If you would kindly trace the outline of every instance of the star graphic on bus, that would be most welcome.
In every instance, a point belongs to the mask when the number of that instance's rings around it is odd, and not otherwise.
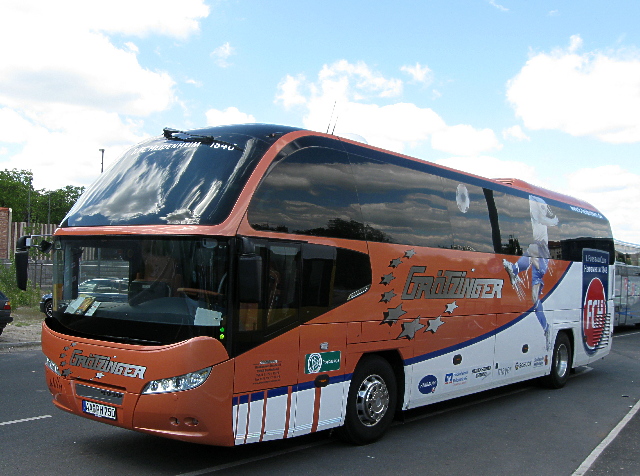
[[[455,309],[459,307],[456,303],[456,301],[452,302],[454,303],[450,303],[446,305],[446,308],[445,313],[447,313],[452,314]]]
[[[380,302],[384,302],[386,303],[393,299],[393,298],[398,295],[392,290],[391,290],[382,294],[382,298],[381,298]]]
[[[409,259],[413,257],[416,253],[413,249],[412,249],[405,252],[404,257],[405,257]]]
[[[389,267],[397,268],[402,262],[400,258],[396,258],[391,261]]]
[[[406,314],[406,311],[402,310],[402,304],[400,304],[394,308],[390,308],[384,313],[384,318],[382,323],[386,323],[390,325],[390,326],[398,320],[402,315]]]
[[[387,285],[388,284],[395,278],[392,273],[390,273],[381,277],[383,278],[382,279],[380,283],[381,284]]]
[[[428,326],[425,330],[424,332],[430,331],[431,332],[435,334],[440,326],[444,324],[444,320],[443,322],[441,315],[436,318],[428,321]]]
[[[410,341],[415,337],[415,333],[426,326],[420,323],[420,316],[419,316],[412,321],[401,324],[403,329],[398,338],[407,337]]]

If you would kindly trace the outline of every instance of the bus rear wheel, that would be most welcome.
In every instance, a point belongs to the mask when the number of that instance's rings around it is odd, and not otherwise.
[[[373,355],[364,357],[356,368],[351,381],[346,409],[345,422],[342,431],[344,437],[349,441],[355,444],[361,445],[370,443],[379,439],[389,427],[393,420],[397,397],[396,379],[393,370],[388,362],[381,357]]]
[[[560,331],[556,338],[553,351],[551,367],[551,371],[549,375],[545,377],[544,382],[550,388],[558,389],[564,387],[570,375],[572,358],[571,357],[571,346],[570,341],[566,333]]]

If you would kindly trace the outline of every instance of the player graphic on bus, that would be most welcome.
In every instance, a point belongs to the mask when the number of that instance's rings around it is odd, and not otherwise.
[[[518,276],[531,267],[531,295],[534,312],[543,329],[545,334],[547,350],[550,350],[550,332],[549,325],[546,319],[540,298],[544,284],[543,279],[548,269],[548,262],[550,258],[547,226],[557,226],[558,219],[543,199],[537,196],[529,195],[530,214],[533,234],[533,241],[523,255],[514,264],[504,259],[503,264],[510,278],[511,283],[520,298],[524,299],[524,292],[522,288],[522,279]]]

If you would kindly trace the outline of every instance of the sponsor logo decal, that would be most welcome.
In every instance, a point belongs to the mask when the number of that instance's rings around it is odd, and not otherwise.
[[[330,351],[332,352],[327,352],[307,354],[305,357],[305,374],[312,374],[340,369],[341,355],[341,351]]]
[[[437,378],[433,375],[427,375],[421,379],[418,385],[418,390],[423,394],[428,394],[435,393],[437,386],[438,382]]]
[[[524,368],[531,367],[532,365],[532,361],[523,361],[519,362],[515,362],[515,363],[514,367],[516,371],[520,370]]]
[[[536,357],[533,361],[533,367],[538,368],[536,367],[541,367],[546,365],[546,361],[547,361],[546,357]]]
[[[444,382],[445,385],[462,385],[467,383],[468,379],[469,371],[465,369],[465,371],[450,373],[446,374]]]
[[[491,367],[492,366],[488,365],[487,366],[479,367],[472,370],[473,375],[474,373],[474,378],[478,379],[479,378],[485,379],[491,375]]]
[[[583,297],[582,330],[583,344],[587,354],[592,355],[598,350],[606,333],[607,321],[607,298],[609,254],[601,251],[584,249],[583,254]]]
[[[503,377],[508,376],[513,369],[513,367],[509,366],[505,366],[507,367],[502,367],[497,369],[497,373],[499,377]]]

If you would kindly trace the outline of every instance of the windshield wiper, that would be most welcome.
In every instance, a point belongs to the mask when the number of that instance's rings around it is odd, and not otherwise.
[[[187,132],[169,128],[163,128],[163,134],[166,139],[187,142],[197,142],[205,144],[218,144],[223,145],[232,150],[238,150],[243,152],[243,149],[236,144],[218,139],[213,136],[193,134]]]

